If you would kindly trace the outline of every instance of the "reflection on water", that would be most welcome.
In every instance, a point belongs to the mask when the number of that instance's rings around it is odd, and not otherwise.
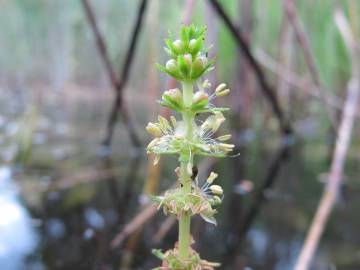
[[[38,244],[39,239],[33,227],[31,217],[20,201],[17,192],[17,188],[12,179],[10,167],[0,167],[0,265],[2,270],[33,269],[43,269],[37,262],[29,263],[27,256],[34,252]]]

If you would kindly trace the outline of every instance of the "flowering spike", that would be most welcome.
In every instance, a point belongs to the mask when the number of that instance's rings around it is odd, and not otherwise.
[[[165,253],[156,252],[168,269],[205,269],[212,270],[219,264],[202,261],[198,254],[190,248],[190,218],[194,215],[199,215],[206,221],[216,225],[216,209],[222,202],[223,190],[221,186],[212,184],[219,175],[211,171],[203,186],[199,187],[197,168],[194,164],[194,156],[201,156],[223,157],[234,148],[233,144],[223,143],[231,138],[231,135],[224,135],[214,138],[212,136],[226,119],[222,113],[227,108],[218,108],[210,103],[213,98],[223,96],[231,92],[224,84],[220,84],[210,96],[204,91],[211,87],[210,81],[200,79],[205,74],[213,69],[214,60],[207,57],[209,48],[204,48],[204,42],[206,27],[181,26],[179,39],[167,39],[165,51],[171,58],[163,65],[156,64],[159,69],[181,82],[182,90],[177,88],[164,91],[159,102],[162,105],[180,113],[183,119],[177,120],[174,116],[170,116],[170,121],[159,115],[157,123],[149,123],[145,129],[156,138],[149,143],[146,153],[155,153],[154,164],[158,164],[161,154],[175,154],[179,155],[180,166],[174,170],[180,184],[176,188],[166,191],[164,195],[156,197],[153,201],[158,204],[158,208],[162,208],[165,215],[175,215],[179,219],[180,227],[179,241],[176,248]],[[203,113],[211,113],[201,125],[196,120],[196,116]],[[199,88],[194,94],[194,86]]]

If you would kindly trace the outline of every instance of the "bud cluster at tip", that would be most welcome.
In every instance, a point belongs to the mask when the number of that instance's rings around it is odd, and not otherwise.
[[[166,39],[166,43],[167,47],[164,48],[167,54],[172,58],[166,62],[165,66],[157,65],[160,70],[180,81],[195,81],[205,73],[213,69],[213,60],[209,60],[207,56],[207,52],[202,50],[204,45],[204,41],[206,29],[205,27],[197,27],[193,25],[188,26],[182,26],[180,32],[180,38],[175,40],[171,39]]]

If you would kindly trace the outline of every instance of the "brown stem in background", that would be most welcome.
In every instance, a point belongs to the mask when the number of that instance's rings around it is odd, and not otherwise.
[[[258,80],[261,86],[263,93],[270,103],[275,114],[278,119],[281,130],[284,135],[291,134],[292,130],[290,123],[286,119],[282,109],[279,104],[274,89],[270,85],[267,80],[261,68],[253,56],[248,44],[245,39],[242,33],[232,22],[229,17],[225,12],[223,8],[217,0],[209,0],[214,9],[218,15],[224,22],[233,36],[245,58],[247,59],[250,65],[253,69]]]
[[[122,69],[120,77],[121,79],[120,83],[117,88],[116,97],[112,107],[107,126],[107,132],[103,144],[108,147],[111,143],[111,142],[119,112],[123,106],[123,97],[122,95],[123,89],[126,85],[128,80],[128,75],[130,70],[134,55],[138,39],[139,34],[142,26],[143,19],[147,4],[148,0],[141,0],[137,13],[137,16],[134,29],[131,36],[131,40],[126,54],[125,62]],[[139,147],[141,144],[136,134],[133,126],[130,126],[129,130],[130,132],[132,142],[135,146]],[[125,114],[125,118],[123,113],[124,123],[126,118],[129,122],[129,116]]]
[[[315,253],[329,217],[336,201],[337,196],[343,180],[343,169],[348,149],[350,144],[356,109],[358,102],[360,90],[360,81],[359,64],[360,50],[355,41],[354,33],[348,23],[344,15],[341,11],[337,10],[335,14],[335,18],[336,22],[345,42],[348,47],[351,54],[352,64],[352,77],[348,84],[347,97],[345,101],[343,113],[338,132],[335,149],[329,175],[328,181],[320,201],[315,215],[297,261],[294,268],[296,270],[305,270],[309,269],[313,257]]]
[[[123,100],[123,90],[128,80],[128,76],[131,66],[141,26],[142,20],[146,7],[147,0],[142,0],[138,9],[136,23],[132,35],[131,41],[127,51],[124,65],[119,78],[117,76],[109,57],[107,48],[104,39],[99,30],[94,13],[88,1],[89,0],[82,0],[83,7],[91,28],[95,37],[97,47],[101,58],[103,62],[111,84],[115,91],[116,95],[107,124],[107,130],[105,138],[103,142],[104,146],[110,146],[115,126],[118,116],[118,112],[121,111],[124,123],[128,130],[130,139],[133,145],[139,147],[141,144],[130,117],[126,106]]]
[[[294,63],[294,31],[290,26],[286,17],[282,15],[282,20],[280,30],[278,46],[277,57],[278,63],[285,69],[291,69]],[[278,93],[280,103],[284,109],[288,116],[289,115],[294,113],[293,99],[294,95],[292,95],[290,88],[291,88],[291,84],[285,83],[287,82],[279,77],[276,81],[276,86]],[[256,58],[256,52],[255,55]]]
[[[296,88],[306,92],[309,95],[317,99],[320,99],[319,90],[318,92],[318,87],[313,84],[314,83],[300,77],[293,71],[289,69],[285,69],[280,63],[278,63],[263,51],[258,48],[255,52],[255,57],[259,63],[277,76],[282,80],[288,84]],[[336,95],[332,94],[329,92],[323,92],[327,105],[339,111],[343,110],[343,100]],[[355,116],[360,118],[360,112],[358,109]]]
[[[110,59],[108,52],[107,47],[98,27],[94,13],[88,1],[89,0],[82,0],[83,9],[84,9],[87,19],[93,32],[97,48],[106,70],[108,76],[111,83],[114,88],[118,88],[119,82]]]
[[[295,4],[293,0],[284,0],[284,10],[287,17],[294,30],[296,38],[301,47],[303,51],[305,61],[311,76],[314,83],[318,89],[319,95],[325,106],[333,131],[337,130],[336,129],[336,121],[335,116],[333,112],[326,101],[326,97],[324,91],[322,88],[321,83],[320,76],[316,67],[314,56],[310,47],[310,42],[302,26],[296,10]]]

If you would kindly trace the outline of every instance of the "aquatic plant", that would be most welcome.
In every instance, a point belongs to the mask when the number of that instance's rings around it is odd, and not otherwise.
[[[218,175],[212,171],[205,181],[199,181],[197,174],[197,168],[194,163],[194,156],[224,157],[235,148],[233,144],[224,143],[232,137],[228,134],[217,137],[213,136],[225,120],[223,113],[228,108],[217,108],[212,102],[215,98],[227,95],[231,91],[222,83],[213,90],[208,80],[203,80],[203,76],[214,68],[214,60],[208,58],[208,49],[204,49],[204,43],[206,28],[192,25],[181,27],[179,39],[167,38],[165,50],[170,57],[164,66],[157,64],[158,68],[181,83],[182,89],[177,88],[164,91],[159,104],[175,111],[181,115],[182,119],[178,120],[175,116],[171,116],[169,120],[159,115],[157,123],[150,122],[146,128],[149,133],[155,137],[147,147],[147,153],[155,153],[155,165],[159,160],[161,155],[172,154],[178,155],[180,166],[175,169],[178,182],[178,187],[165,192],[163,196],[152,196],[153,201],[164,211],[165,215],[175,215],[179,221],[179,238],[174,248],[165,252],[155,249],[154,254],[162,260],[162,266],[154,269],[198,270],[203,269],[211,270],[220,264],[202,260],[196,251],[191,248],[192,241],[190,231],[190,225],[192,216],[199,214],[204,220],[216,225],[215,215],[217,207],[222,203],[223,195],[222,186],[213,183]],[[202,121],[198,118],[203,114],[207,114],[207,118]]]

